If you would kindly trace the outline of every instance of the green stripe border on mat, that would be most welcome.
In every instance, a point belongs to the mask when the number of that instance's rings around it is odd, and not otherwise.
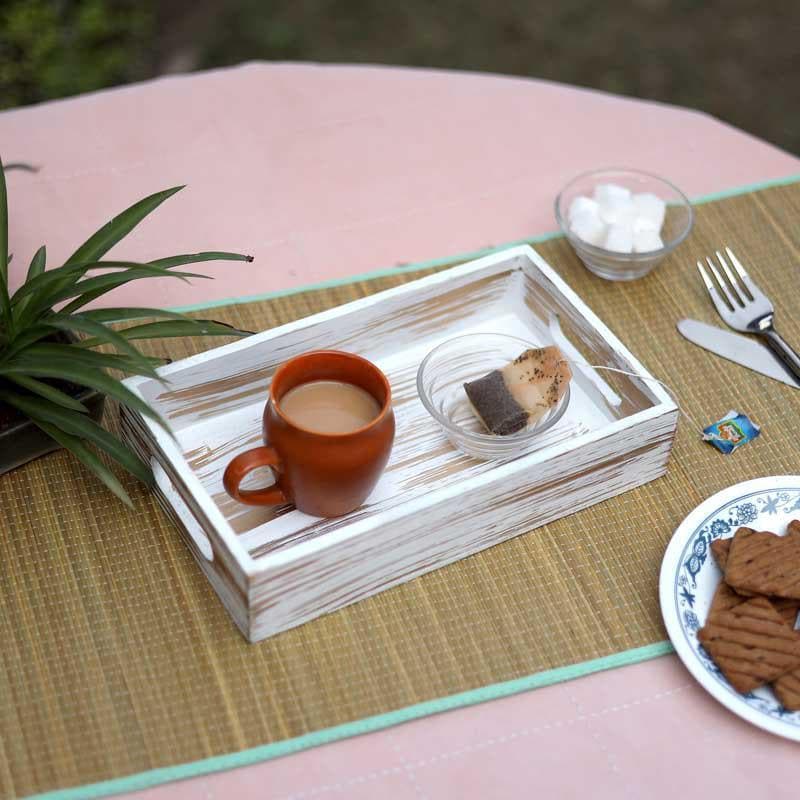
[[[532,245],[558,238],[563,238],[564,234],[559,230],[511,241],[498,245],[475,250],[460,254],[386,268],[381,268],[359,274],[252,295],[219,299],[195,304],[172,307],[168,310],[185,313],[279,298],[311,291],[337,287],[436,267],[452,263],[468,261],[515,246],[527,244]],[[699,205],[775,187],[789,185],[800,182],[800,173],[788,177],[754,183],[696,197],[691,200],[692,205]]]
[[[587,661],[565,666],[439,698],[277,742],[182,764],[155,769],[115,779],[27,796],[29,800],[89,800],[153,787],[163,783],[195,777],[269,760],[321,745],[383,729],[434,714],[465,707],[566,681],[598,672],[645,661],[675,652],[668,640],[656,643]],[[459,255],[373,271],[348,277],[261,294],[178,307],[173,310],[188,312],[272,299],[304,292],[351,284],[477,258],[515,245],[539,243],[563,236],[560,231],[543,234]],[[800,173],[787,177],[747,185],[694,198],[691,203],[697,205],[774,187],[800,182]]]
[[[87,800],[146,789],[161,784],[262,762],[335,741],[377,731],[426,716],[465,707],[566,681],[598,672],[645,661],[674,652],[671,643],[664,641],[572,665],[566,666],[436,699],[270,744],[169,767],[160,768],[116,779],[29,796],[28,800]]]

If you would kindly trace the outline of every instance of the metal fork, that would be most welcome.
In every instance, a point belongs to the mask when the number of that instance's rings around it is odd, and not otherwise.
[[[730,260],[739,279],[739,282],[721,252],[716,250],[716,256],[728,280],[727,284],[710,257],[706,261],[716,281],[712,280],[702,263],[698,261],[697,266],[712,301],[720,316],[727,325],[736,330],[757,335],[763,338],[772,351],[778,356],[786,368],[794,377],[800,380],[800,357],[777,332],[773,327],[774,309],[772,303],[756,285],[729,247],[725,247],[725,252]]]

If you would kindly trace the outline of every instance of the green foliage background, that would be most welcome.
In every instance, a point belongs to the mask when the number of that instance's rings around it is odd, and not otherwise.
[[[0,7],[0,104],[4,107],[12,107],[89,91],[133,80],[147,75],[149,70],[148,43],[156,19],[152,4],[131,1],[85,0],[78,2],[53,2],[49,0],[6,0]]]

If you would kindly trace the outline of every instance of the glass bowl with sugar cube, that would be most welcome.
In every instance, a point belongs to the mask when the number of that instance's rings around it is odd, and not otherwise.
[[[686,239],[693,227],[694,213],[688,198],[672,183],[653,174],[631,169],[610,168],[583,173],[569,182],[558,195],[555,202],[555,215],[562,230],[584,265],[595,275],[611,281],[628,281],[645,276],[667,255]]]

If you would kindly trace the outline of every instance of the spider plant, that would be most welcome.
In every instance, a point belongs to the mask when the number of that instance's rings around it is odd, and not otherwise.
[[[252,257],[230,252],[201,252],[170,256],[145,263],[114,259],[105,261],[104,256],[144,218],[183,187],[176,187],[150,195],[124,210],[85,241],[61,266],[48,269],[45,245],[35,252],[23,283],[12,295],[9,291],[8,208],[4,171],[0,160],[0,402],[29,420],[59,445],[67,449],[127,505],[132,502],[120,481],[99,454],[104,453],[135,477],[149,484],[152,480],[151,469],[134,452],[90,417],[86,406],[64,384],[92,389],[168,427],[154,410],[109,372],[157,377],[156,368],[165,361],[146,356],[133,344],[136,340],[186,336],[247,335],[241,331],[211,320],[197,320],[176,312],[147,308],[86,308],[116,288],[131,281],[164,276],[179,280],[208,277],[176,269],[188,264],[217,260],[252,261]],[[129,323],[125,328],[110,328],[112,322]]]

